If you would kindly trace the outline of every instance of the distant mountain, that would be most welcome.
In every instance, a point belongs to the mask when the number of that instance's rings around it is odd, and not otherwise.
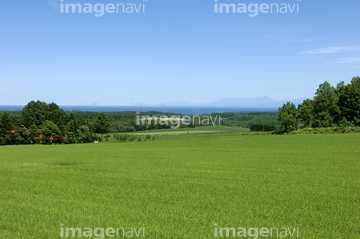
[[[208,103],[203,105],[209,106],[213,106],[232,107],[280,107],[285,103],[289,101],[295,104],[296,105],[302,103],[305,98],[301,98],[292,100],[284,101],[277,101],[272,99],[268,97],[253,97],[249,98],[227,98],[221,99],[217,101]]]
[[[158,105],[165,106],[180,106],[215,107],[229,107],[250,108],[276,108],[280,107],[284,104],[289,101],[295,104],[296,106],[301,103],[306,99],[305,97],[291,100],[281,101],[277,101],[265,96],[265,97],[238,98],[224,98],[217,101],[201,104],[196,104],[180,101],[176,101],[160,104]]]
[[[171,102],[156,104],[159,106],[197,106],[200,104],[195,104],[183,101],[171,101]]]

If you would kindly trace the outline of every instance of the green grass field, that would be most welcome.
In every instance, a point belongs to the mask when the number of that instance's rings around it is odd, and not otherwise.
[[[192,138],[197,137],[214,136],[235,135],[251,133],[256,133],[254,132],[250,132],[250,129],[246,128],[233,127],[221,126],[199,126],[201,127],[191,128],[165,129],[159,130],[153,130],[125,133],[131,135],[139,136],[143,139],[145,135],[155,136],[156,140],[180,139],[181,138]],[[107,142],[116,142],[116,139],[110,137]],[[124,133],[112,133],[111,136],[115,134],[126,134]],[[258,134],[263,134],[263,132],[255,132]]]
[[[221,227],[268,228],[299,227],[300,238],[360,238],[360,134],[341,134],[336,135],[275,135],[201,137],[129,143],[109,143],[47,146],[41,145],[11,146],[0,147],[0,238],[20,239],[60,238],[61,227],[115,227],[141,227],[145,224],[145,238],[214,238],[214,223]]]
[[[159,130],[149,130],[148,132],[144,131],[136,132],[132,134],[138,135],[151,134],[178,134],[197,133],[201,133],[228,132],[249,132],[249,129],[247,128],[230,127],[224,126],[199,126],[201,127],[191,128],[179,128]]]

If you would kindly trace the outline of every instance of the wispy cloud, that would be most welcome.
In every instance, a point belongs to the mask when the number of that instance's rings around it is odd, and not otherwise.
[[[347,58],[334,59],[336,60],[329,61],[329,63],[340,64],[345,64],[356,63],[360,62],[360,57],[345,57]]]
[[[349,47],[331,47],[315,49],[307,51],[301,52],[299,54],[311,55],[320,54],[331,54],[338,53],[355,52],[360,51],[360,46],[351,46]]]

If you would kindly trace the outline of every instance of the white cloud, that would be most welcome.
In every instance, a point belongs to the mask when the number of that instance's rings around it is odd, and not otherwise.
[[[360,51],[360,46],[352,46],[350,47],[331,47],[315,49],[307,51],[301,52],[299,54],[311,55],[320,54],[331,54],[338,53],[353,52]]]

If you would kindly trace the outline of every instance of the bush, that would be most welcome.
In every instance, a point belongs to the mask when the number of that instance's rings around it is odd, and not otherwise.
[[[275,130],[275,126],[271,125],[255,124],[254,124],[250,126],[250,131],[273,131]]]
[[[350,127],[346,127],[334,126],[336,127],[317,128],[305,128],[294,131],[293,130],[290,134],[294,135],[301,134],[330,134],[349,133],[360,133],[360,127],[354,127],[356,126]]]
[[[137,138],[137,137],[133,135],[123,134],[116,134],[112,136],[118,141],[116,142],[126,142],[131,141],[129,142],[136,140]]]

